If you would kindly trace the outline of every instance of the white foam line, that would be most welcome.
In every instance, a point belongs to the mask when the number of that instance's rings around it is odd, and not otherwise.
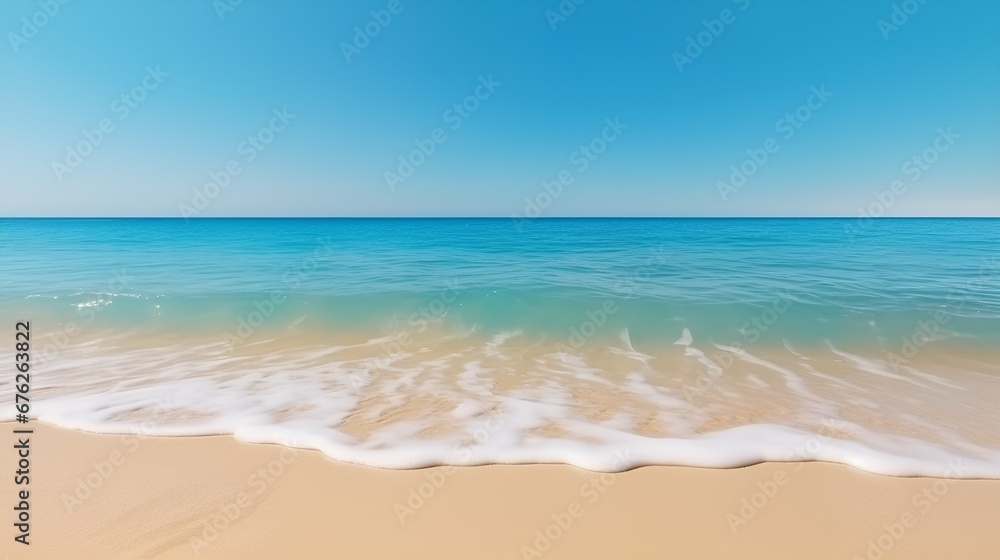
[[[911,384],[926,389],[930,389],[927,385],[920,383],[915,380],[889,372],[884,369],[877,363],[843,351],[839,350],[831,345],[830,348],[832,352],[847,359],[856,365],[860,370],[883,377]]]
[[[851,388],[860,391],[864,391],[865,389],[855,384],[834,376],[826,374],[810,366],[807,365],[803,367],[813,376],[823,379],[825,379],[838,385]]]
[[[720,344],[715,344],[715,346],[721,349],[737,355],[741,360],[770,369],[779,373],[784,377],[786,386],[801,396],[807,397],[811,399],[819,399],[806,388],[802,378],[786,368],[765,360],[756,357],[742,349]]]
[[[184,429],[162,426],[146,431],[124,426],[110,429],[105,424],[70,419],[65,416],[46,412],[38,416],[40,421],[66,428],[97,432],[171,436],[231,434],[239,440],[252,443],[269,443],[317,450],[336,460],[389,469],[415,469],[445,464],[467,466],[497,464],[567,464],[592,471],[617,472],[643,466],[668,465],[711,468],[736,468],[764,462],[819,461],[844,464],[872,473],[891,476],[918,476],[952,478],[1000,478],[1000,459],[995,452],[988,459],[972,459],[929,448],[927,442],[892,437],[897,447],[910,451],[908,455],[893,454],[871,448],[857,442],[834,439],[779,425],[765,424],[748,425],[688,438],[657,438],[614,432],[615,442],[597,443],[542,437],[513,440],[500,434],[482,442],[474,454],[455,454],[454,442],[443,440],[412,440],[414,426],[399,429],[392,436],[360,444],[337,432],[320,433],[301,431],[288,426],[262,424],[229,430],[221,421]],[[816,449],[815,453],[804,453],[802,449]]]
[[[954,383],[939,376],[924,372],[908,366],[903,366],[909,373],[933,383],[952,389],[963,391],[968,391],[967,387]]]
[[[726,468],[766,461],[817,460],[848,464],[874,473],[902,476],[943,476],[1000,479],[1000,450],[985,448],[963,438],[954,430],[934,426],[916,415],[898,419],[936,432],[934,442],[884,434],[852,424],[847,432],[855,441],[832,439],[778,424],[756,424],[698,435],[693,430],[715,410],[727,410],[724,402],[702,408],[651,382],[660,371],[625,360],[616,363],[615,380],[623,376],[626,382],[613,384],[581,356],[549,354],[528,366],[529,384],[500,393],[494,384],[512,363],[483,355],[482,346],[404,367],[388,365],[363,388],[354,387],[351,375],[364,360],[330,361],[310,352],[293,360],[279,352],[262,359],[247,355],[236,361],[210,348],[168,366],[158,354],[139,351],[100,356],[88,350],[67,353],[40,378],[32,410],[37,419],[67,428],[109,433],[129,433],[170,436],[232,434],[242,441],[280,444],[317,449],[335,459],[386,468],[505,463],[563,463],[601,472],[644,465],[675,465]],[[805,394],[796,404],[797,422],[835,416],[833,404],[804,390],[800,376],[735,348],[719,346],[743,360],[780,373],[791,391],[773,387],[780,397]],[[430,413],[416,408],[402,421],[377,423],[368,438],[355,438],[337,428],[349,415],[360,414],[377,422],[379,413],[427,394],[445,403]],[[603,411],[609,419],[600,421],[586,417],[570,388],[579,380],[603,382],[595,386],[616,402],[624,395],[633,402]],[[670,428],[671,437],[650,437],[635,433],[636,423],[650,417]],[[722,368],[694,346],[684,345],[684,354],[721,373]],[[492,427],[473,453],[454,452],[488,425]],[[12,402],[12,386],[0,384],[0,402]],[[13,407],[0,409],[0,420],[13,420]],[[850,403],[851,391],[844,390],[836,404]],[[955,473],[949,462],[963,461],[963,470]],[[450,429],[444,432],[428,432],[444,422]],[[816,451],[807,456],[795,452],[805,446]],[[542,433],[536,430],[553,425],[560,430]],[[945,389],[934,384],[933,393],[939,397]],[[482,415],[496,416],[495,424],[488,424]],[[746,395],[747,389],[731,394],[736,399]],[[626,452],[628,460],[614,457],[616,452]],[[901,399],[922,394],[899,394]]]

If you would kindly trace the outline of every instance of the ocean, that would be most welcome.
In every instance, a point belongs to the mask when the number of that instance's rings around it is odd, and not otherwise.
[[[827,460],[885,474],[1000,478],[1000,220],[984,219],[272,219],[0,219],[0,309],[12,342],[15,321],[31,321],[34,413],[40,421],[91,431],[173,436],[228,433],[244,440],[316,448],[336,459],[388,468],[412,468],[438,464],[562,462],[594,470],[616,470],[655,463],[729,468],[766,460]],[[0,350],[0,359],[13,363],[13,342]],[[0,403],[12,395],[9,384],[0,389]]]

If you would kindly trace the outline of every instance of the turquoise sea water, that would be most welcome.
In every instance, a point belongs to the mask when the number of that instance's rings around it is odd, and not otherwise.
[[[1000,478],[1000,368],[996,352],[1000,338],[1000,220],[618,219],[557,219],[522,222],[500,219],[384,220],[380,219],[64,220],[0,220],[0,317],[31,323],[32,418],[61,426],[103,432],[174,436],[231,433],[240,439],[318,449],[335,459],[389,468],[412,468],[437,464],[566,463],[601,471],[653,464],[731,467],[762,461],[831,460],[881,474]],[[14,344],[0,346],[0,363],[15,363]],[[11,384],[0,386],[0,402],[13,402]]]
[[[391,323],[490,334],[513,330],[541,336],[570,338],[583,327],[591,338],[615,337],[626,327],[635,345],[672,341],[684,327],[711,342],[880,344],[891,350],[937,316],[933,336],[994,344],[1000,336],[1000,220],[982,219],[601,219],[539,219],[519,225],[506,219],[121,219],[10,219],[0,221],[0,308],[4,315],[56,322],[92,319],[92,324],[111,329],[220,333],[237,329],[240,320],[266,319],[260,329],[280,329],[295,321],[300,328],[378,330]]]

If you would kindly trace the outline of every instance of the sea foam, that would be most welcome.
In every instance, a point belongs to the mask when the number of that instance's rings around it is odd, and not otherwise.
[[[614,471],[649,465],[677,465],[716,468],[740,467],[764,461],[829,461],[884,475],[1000,479],[1000,451],[962,432],[966,427],[982,440],[974,414],[949,427],[924,418],[933,400],[976,406],[965,386],[932,375],[872,374],[879,362],[835,350],[826,369],[823,356],[782,364],[724,345],[700,348],[688,330],[674,343],[645,354],[623,344],[569,354],[511,331],[485,340],[471,336],[385,355],[386,337],[355,343],[292,348],[277,341],[262,341],[237,351],[226,345],[79,344],[36,370],[32,416],[41,422],[93,432],[169,436],[230,434],[245,442],[268,443],[319,450],[333,459],[382,468],[404,469],[443,465],[562,463],[596,471]],[[727,351],[735,363],[725,368],[709,356]],[[896,392],[890,397],[870,395],[871,382]],[[0,398],[7,398],[11,388],[3,387]],[[986,435],[996,437],[996,423]],[[801,360],[789,352],[783,358]]]

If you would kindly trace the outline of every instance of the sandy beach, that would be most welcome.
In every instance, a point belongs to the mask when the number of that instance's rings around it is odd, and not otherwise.
[[[630,2],[373,0],[367,2],[202,0],[146,1],[1,0],[10,52],[3,58],[5,125],[0,223],[0,487],[0,560],[1000,560],[1000,93],[1000,0]]]
[[[838,558],[996,558],[1000,551],[1000,533],[995,532],[1000,508],[1000,480],[952,480],[877,476],[832,463],[769,463],[736,469],[645,467],[618,474],[601,474],[561,465],[536,465],[386,470],[335,462],[317,452],[243,443],[229,436],[158,438],[83,433],[32,422],[30,481],[30,547],[15,543],[10,513],[0,552],[10,558],[658,558]],[[4,477],[3,492],[8,513],[16,495],[12,477]],[[12,443],[14,424],[3,424]],[[15,465],[14,453],[8,450],[9,464]]]

